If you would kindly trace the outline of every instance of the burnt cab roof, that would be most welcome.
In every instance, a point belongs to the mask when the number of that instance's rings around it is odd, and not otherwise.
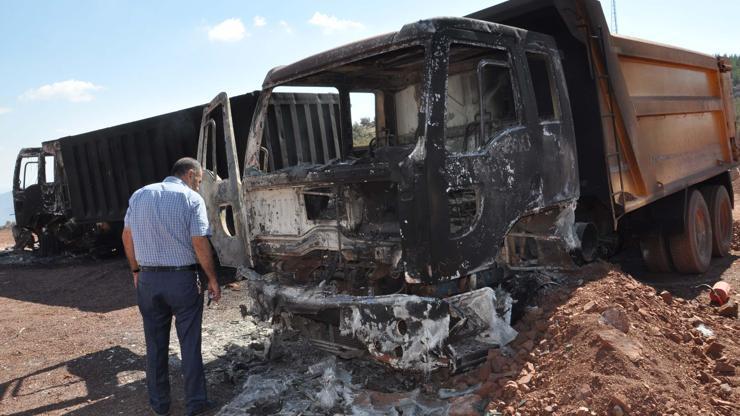
[[[276,67],[269,71],[263,83],[263,88],[270,88],[296,80],[329,69],[388,51],[420,43],[422,39],[427,39],[439,31],[447,29],[453,29],[473,31],[483,33],[495,33],[522,39],[526,38],[527,34],[525,30],[490,22],[467,18],[451,17],[438,17],[404,25],[400,31],[387,33],[351,43],[319,53],[288,65]]]

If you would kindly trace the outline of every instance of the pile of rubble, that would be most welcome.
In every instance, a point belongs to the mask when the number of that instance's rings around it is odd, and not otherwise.
[[[514,327],[520,334],[510,345],[490,350],[485,364],[475,370],[448,378],[433,374],[403,374],[367,360],[342,360],[311,348],[299,337],[290,338],[273,347],[272,359],[262,356],[271,346],[255,344],[257,338],[268,339],[266,330],[256,327],[243,339],[239,354],[227,351],[232,367],[218,369],[213,375],[243,385],[236,397],[220,411],[221,416],[253,414],[453,415],[543,415],[740,414],[740,345],[738,341],[737,299],[722,307],[710,305],[708,291],[689,301],[641,283],[609,264],[600,263],[587,266],[568,276],[552,276],[551,284],[541,286]],[[226,321],[235,330],[230,335],[231,341],[241,325],[255,325],[243,314]],[[217,323],[213,322],[213,333],[218,332]]]
[[[733,301],[723,307],[710,306],[707,293],[692,300],[678,299],[665,290],[661,293],[606,264],[586,266],[567,284],[540,297],[536,307],[529,308],[525,316],[515,326],[521,335],[507,347],[490,351],[487,363],[475,374],[461,375],[454,380],[458,389],[481,383],[476,392],[453,400],[450,415],[534,415],[551,414],[564,415],[717,414],[728,415],[740,413],[738,387],[740,383],[740,348],[738,337],[737,304]],[[485,413],[478,411],[486,403]]]

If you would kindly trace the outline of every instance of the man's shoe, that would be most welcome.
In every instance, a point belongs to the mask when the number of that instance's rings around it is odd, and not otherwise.
[[[194,410],[187,413],[187,416],[194,416],[203,414],[218,407],[217,403],[211,400],[207,401],[199,407]]]
[[[160,412],[156,410],[152,409],[153,413],[158,416],[168,416],[170,415],[170,411],[169,409],[163,412]]]

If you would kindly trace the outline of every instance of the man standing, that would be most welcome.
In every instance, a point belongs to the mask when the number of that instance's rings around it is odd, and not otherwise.
[[[137,190],[130,198],[122,237],[127,258],[133,274],[133,282],[137,292],[138,305],[142,316],[147,350],[146,378],[150,404],[156,414],[168,415],[171,401],[168,368],[168,352],[171,321],[173,315],[180,345],[188,416],[204,412],[213,406],[207,399],[205,378],[201,352],[201,328],[203,308],[203,291],[198,276],[197,263],[199,263],[208,280],[207,289],[212,300],[218,302],[221,294],[217,280],[209,240],[209,227],[204,199],[197,193],[202,179],[202,169],[196,159],[182,158],[174,164],[171,174],[163,182],[149,185]]]

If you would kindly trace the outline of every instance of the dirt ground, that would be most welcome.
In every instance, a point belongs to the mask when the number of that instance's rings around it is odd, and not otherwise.
[[[14,242],[11,228],[8,227],[4,228],[0,228],[0,251],[5,249],[13,246]]]
[[[0,253],[0,415],[146,415],[151,414],[147,402],[144,382],[145,350],[141,320],[136,304],[135,293],[125,260],[121,257],[103,259],[69,256],[41,259],[28,252],[17,254],[5,251]],[[224,300],[207,308],[204,313],[204,357],[208,360],[209,391],[214,399],[223,402],[230,397],[233,385],[221,373],[222,357],[214,356],[212,346],[215,337],[224,342],[221,347],[239,342],[240,335],[220,331],[228,340],[207,335],[214,322],[219,326],[243,319],[233,292],[227,284],[224,288]],[[173,396],[173,414],[183,414],[182,389],[176,335],[173,327],[170,364]],[[0,250],[13,245],[9,228],[0,231]]]
[[[696,286],[726,280],[736,289],[740,288],[740,252],[734,251],[730,258],[714,259],[712,269],[702,276],[657,275],[645,272],[633,252],[614,260],[619,264],[597,263],[572,274],[544,276],[549,282],[516,328],[521,334],[510,346],[490,351],[487,363],[476,370],[444,380],[402,376],[371,363],[338,361],[293,338],[273,361],[264,361],[266,330],[246,316],[241,287],[224,276],[224,300],[204,312],[204,348],[209,394],[225,407],[219,414],[323,414],[361,414],[538,415],[542,414],[723,415],[740,414],[740,352],[738,319],[717,316],[717,307],[708,305],[708,290]],[[123,258],[95,259],[80,257],[39,258],[0,252],[0,415],[148,415],[144,373],[144,340],[131,279]],[[171,337],[171,370],[173,415],[183,414],[182,386],[175,332]],[[1,230],[0,246],[13,244],[7,230]],[[740,203],[734,217],[740,220]]]

